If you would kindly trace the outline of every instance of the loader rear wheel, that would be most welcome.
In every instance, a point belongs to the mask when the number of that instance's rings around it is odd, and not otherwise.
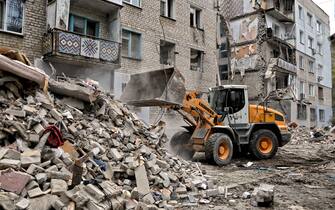
[[[221,133],[215,133],[210,136],[208,140],[205,144],[205,155],[208,162],[219,165],[220,166],[226,165],[230,163],[233,155],[233,144],[229,136],[225,134]]]
[[[170,141],[170,147],[172,151],[171,150],[172,153],[180,156],[184,159],[186,160],[190,160],[192,159],[195,152],[194,151],[192,148],[191,137],[192,136],[189,132],[185,131],[180,131],[173,135],[173,136]]]
[[[278,141],[277,137],[274,133],[269,130],[263,129],[261,129],[252,134],[252,137],[250,141],[249,148],[250,153],[257,159],[269,159],[273,157],[276,153],[278,149]]]

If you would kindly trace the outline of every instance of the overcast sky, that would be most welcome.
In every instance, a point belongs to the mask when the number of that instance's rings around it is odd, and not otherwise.
[[[320,6],[329,16],[330,18],[330,26],[331,34],[335,33],[335,0],[313,0],[316,4]]]

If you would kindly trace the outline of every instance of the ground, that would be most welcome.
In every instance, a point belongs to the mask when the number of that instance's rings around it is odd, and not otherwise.
[[[278,153],[273,159],[258,161],[253,160],[249,157],[235,158],[230,166],[218,167],[201,162],[201,153],[195,156],[196,161],[200,161],[200,168],[205,171],[205,176],[209,177],[219,186],[228,186],[228,191],[227,198],[225,195],[212,198],[210,203],[193,209],[259,209],[250,205],[250,199],[246,199],[242,198],[242,194],[247,191],[252,193],[253,189],[263,183],[271,184],[275,186],[275,195],[273,207],[260,209],[289,209],[295,210],[324,209],[335,209],[335,143],[315,143],[305,142],[301,144],[292,145],[287,145],[279,149]],[[251,161],[253,164],[249,167],[241,166]]]

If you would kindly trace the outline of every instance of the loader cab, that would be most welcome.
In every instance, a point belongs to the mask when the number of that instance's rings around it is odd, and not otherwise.
[[[248,100],[247,87],[243,85],[224,85],[209,89],[209,94],[208,101],[212,109],[216,111],[219,114],[224,116],[224,122],[227,126],[228,124],[235,125],[239,125],[244,126],[248,124]]]

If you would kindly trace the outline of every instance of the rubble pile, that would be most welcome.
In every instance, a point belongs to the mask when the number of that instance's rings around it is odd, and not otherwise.
[[[290,129],[291,135],[292,133],[290,144],[301,144],[311,142],[323,143],[327,144],[331,143],[335,143],[335,132],[332,132],[332,128],[330,131],[328,128],[308,129],[307,127],[301,126],[297,126],[295,127],[291,127]]]
[[[152,209],[162,208],[169,209],[184,206],[195,206],[210,193],[218,194],[212,183],[206,180],[196,163],[190,163],[169,154],[162,146],[166,140],[164,132],[164,123],[149,127],[140,120],[121,103],[112,99],[111,95],[100,93],[94,84],[67,80],[59,83],[59,87],[76,86],[92,90],[96,97],[91,103],[78,100],[81,96],[77,92],[71,98],[69,92],[64,95],[48,92],[44,92],[30,81],[21,78],[9,73],[0,71],[0,208],[9,209],[72,209]]]

